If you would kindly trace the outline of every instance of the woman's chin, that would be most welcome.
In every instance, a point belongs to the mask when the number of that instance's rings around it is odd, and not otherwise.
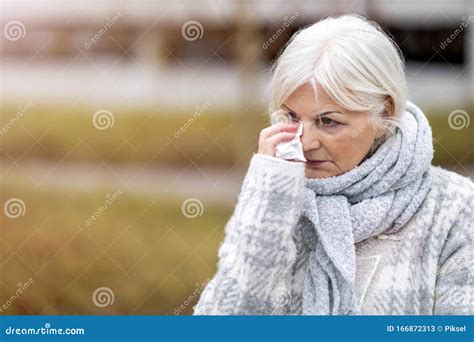
[[[340,170],[333,170],[332,168],[328,167],[330,165],[325,165],[325,167],[317,168],[311,167],[307,165],[305,167],[305,177],[308,179],[322,179],[332,177],[341,174]]]
[[[327,178],[332,176],[331,173],[325,170],[316,170],[306,166],[305,169],[305,177],[309,179],[320,179]]]

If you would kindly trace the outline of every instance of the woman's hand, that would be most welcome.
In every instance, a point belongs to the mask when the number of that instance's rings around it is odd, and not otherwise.
[[[276,151],[276,147],[279,143],[288,141],[292,140],[295,136],[299,123],[277,123],[273,125],[263,129],[260,133],[257,153],[274,157]]]

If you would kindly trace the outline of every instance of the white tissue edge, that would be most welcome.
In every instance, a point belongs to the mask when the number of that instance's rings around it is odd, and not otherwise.
[[[297,160],[305,162],[306,160],[303,154],[303,150],[301,140],[301,136],[303,132],[303,125],[304,124],[300,123],[295,136],[291,141],[279,143],[276,147],[276,152],[275,157],[288,160]]]

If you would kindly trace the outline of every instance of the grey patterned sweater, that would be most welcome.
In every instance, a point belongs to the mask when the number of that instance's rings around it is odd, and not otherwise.
[[[302,290],[310,252],[316,238],[314,230],[300,219],[302,204],[302,191],[305,181],[303,164],[289,162],[273,157],[254,154],[244,181],[235,210],[225,228],[225,238],[219,249],[217,271],[214,277],[207,285],[194,309],[194,315],[302,315]],[[474,315],[473,276],[473,223],[474,185],[469,179],[432,165],[432,186],[422,205],[416,214],[398,233],[390,235],[381,234],[367,239],[356,244],[356,291],[362,315]]]

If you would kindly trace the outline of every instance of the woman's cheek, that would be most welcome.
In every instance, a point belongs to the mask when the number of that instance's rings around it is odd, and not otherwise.
[[[341,170],[348,171],[357,165],[363,159],[367,152],[366,143],[364,137],[359,136],[355,137],[349,133],[350,134],[346,134],[340,135],[331,148],[333,152],[334,161]]]

